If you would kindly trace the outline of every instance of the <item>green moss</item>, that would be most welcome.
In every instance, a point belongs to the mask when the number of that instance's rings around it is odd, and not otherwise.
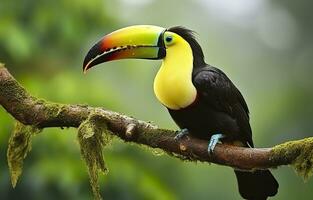
[[[173,136],[173,138],[176,134],[175,131],[167,130],[165,129],[161,131],[157,132],[155,130],[151,129],[147,129],[145,130],[141,130],[139,137],[138,136],[137,141],[139,141],[139,143],[133,143],[137,145],[138,145],[143,149],[149,152],[151,152],[156,156],[161,156],[165,154],[169,154],[169,155],[173,156],[172,152],[168,152],[163,149],[162,150],[159,146],[161,138],[163,138],[163,135]],[[144,144],[139,144],[140,142]],[[161,134],[156,134],[159,133]],[[148,144],[150,145],[145,145]]]
[[[142,148],[149,151],[153,153],[154,155],[159,156],[166,154],[173,157],[177,158],[183,161],[197,161],[196,157],[195,153],[194,155],[191,151],[186,151],[184,155],[179,154],[164,150],[158,145],[163,142],[159,140],[164,140],[164,135],[167,135],[168,137],[172,137],[174,138],[177,134],[177,132],[172,130],[162,129],[158,129],[160,130],[156,131],[153,129],[148,129],[144,132],[141,132],[140,136],[141,137],[136,139],[144,144],[150,144],[148,145],[141,145]],[[138,145],[138,143],[135,144]]]
[[[153,130],[148,130],[145,132],[141,133],[141,137],[143,138],[138,138],[138,140],[145,140],[150,146],[154,147],[158,147],[159,142],[163,135],[168,135],[170,137],[174,137],[176,134],[176,132],[174,131],[164,129],[157,132],[160,134],[158,134]]]
[[[313,174],[313,137],[309,137],[311,138],[308,138],[296,141],[292,141],[284,143],[280,145],[275,146],[272,150],[272,155],[271,159],[276,160],[283,159],[285,163],[291,163],[291,166],[295,169],[296,173],[300,175],[305,181],[309,179]]]
[[[56,117],[60,114],[63,109],[65,105],[64,104],[52,103],[43,99],[37,99],[35,102],[35,104],[40,104],[45,106],[45,110],[47,115],[53,117],[51,118]]]
[[[0,62],[0,68],[6,67],[5,66],[5,64]]]
[[[77,104],[80,106],[84,108],[88,108],[90,106],[87,104]]]
[[[19,102],[27,96],[26,90],[14,80],[7,80],[0,83],[0,88],[2,88],[4,89],[0,89],[0,95],[2,96],[6,96],[6,99]]]
[[[91,114],[88,119],[83,122],[78,129],[78,138],[81,150],[81,154],[88,168],[88,172],[89,174],[91,187],[96,200],[102,199],[100,194],[99,183],[98,185],[99,172],[107,173],[107,169],[104,161],[102,151],[104,147],[110,143],[112,136],[108,131],[104,119],[96,115]]]
[[[9,141],[7,155],[9,170],[10,170],[11,180],[12,186],[15,187],[19,177],[22,173],[23,161],[26,157],[28,153],[31,149],[31,137],[36,134],[40,132],[40,129],[36,128],[37,127],[23,125],[22,123],[18,122],[16,122],[13,133],[10,138]]]

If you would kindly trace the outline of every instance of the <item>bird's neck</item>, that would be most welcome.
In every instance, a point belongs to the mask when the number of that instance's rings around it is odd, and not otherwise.
[[[178,110],[186,107],[190,105],[195,101],[197,93],[196,89],[192,83],[193,57],[192,50],[187,41],[182,41],[167,49],[166,56],[162,63],[161,67],[158,72],[155,78],[154,83],[154,91],[156,96],[161,103],[168,108],[175,110]]]

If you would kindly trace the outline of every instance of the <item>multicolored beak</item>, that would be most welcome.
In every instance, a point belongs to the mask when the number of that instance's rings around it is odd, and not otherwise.
[[[89,50],[84,60],[83,67],[84,72],[85,72],[92,67],[98,64],[114,60],[131,58],[142,59],[160,59],[165,58],[166,52],[163,40],[163,34],[166,29],[161,27],[148,25],[136,25],[117,30],[105,36]]]

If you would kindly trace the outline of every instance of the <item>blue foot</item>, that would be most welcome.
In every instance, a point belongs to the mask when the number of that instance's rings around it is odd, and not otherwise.
[[[216,134],[212,135],[208,145],[208,153],[211,154],[212,154],[217,143],[220,143],[220,139],[225,138],[225,135],[221,134]]]
[[[179,130],[181,131],[177,131],[177,134],[174,138],[176,141],[181,139],[185,136],[189,134],[189,133],[188,129],[184,128],[184,129]]]

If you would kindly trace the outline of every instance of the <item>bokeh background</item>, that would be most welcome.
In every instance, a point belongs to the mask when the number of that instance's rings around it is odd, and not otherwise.
[[[222,69],[241,90],[247,101],[251,111],[251,121],[256,147],[268,147],[285,141],[312,136],[313,130],[312,118],[313,112],[313,36],[313,1],[305,0],[175,0],[88,0],[0,0],[0,61],[6,64],[12,74],[33,94],[41,98],[57,102],[87,104],[94,106],[100,106],[145,120],[150,121],[164,128],[177,129],[164,107],[159,104],[154,96],[152,86],[160,61],[128,60],[112,62],[95,68],[86,75],[82,74],[82,61],[88,49],[105,34],[122,27],[138,24],[151,24],[166,27],[181,25],[197,31],[197,37],[204,50],[207,62]],[[109,175],[101,177],[101,192],[105,199],[134,200],[145,199],[149,200],[226,199],[240,199],[237,189],[235,177],[230,168],[209,164],[184,162],[152,150],[116,140],[104,150],[105,158],[110,170]],[[0,106],[0,199],[23,199],[27,200],[48,199],[70,199],[83,200],[92,198],[86,167],[81,159],[75,129],[46,129],[33,139],[33,148],[25,162],[23,174],[15,190],[11,188],[6,158],[7,142],[15,120]],[[273,172],[280,183],[279,193],[274,199],[280,200],[313,199],[313,180],[304,183],[290,167],[281,167]]]

